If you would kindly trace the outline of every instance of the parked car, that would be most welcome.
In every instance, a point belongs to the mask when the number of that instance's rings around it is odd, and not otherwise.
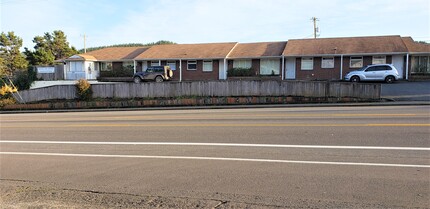
[[[142,72],[138,72],[133,75],[133,79],[134,83],[139,83],[143,81],[151,80],[157,82],[164,82],[162,81],[170,80],[173,76],[173,72],[170,68],[169,66],[151,66],[146,69],[146,70]]]
[[[397,70],[393,65],[389,64],[377,64],[373,65],[369,65],[362,68],[361,69],[349,72],[344,78],[344,80],[353,82],[368,81],[384,81],[388,83],[391,83],[395,81],[400,79],[400,76]]]

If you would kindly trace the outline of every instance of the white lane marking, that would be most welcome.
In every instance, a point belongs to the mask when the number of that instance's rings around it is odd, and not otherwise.
[[[208,157],[201,157],[179,156],[157,156],[135,155],[112,155],[90,154],[77,154],[55,153],[42,153],[20,152],[0,152],[0,155],[22,155],[45,156],[73,157],[92,157],[115,158],[134,158],[157,159],[168,159],[191,160],[204,160],[227,161],[264,162],[275,163],[280,163],[303,164],[309,164],[332,165],[341,165],[364,166],[368,166],[391,167],[401,167],[424,168],[430,168],[430,165],[424,165],[402,164],[396,164],[374,163],[368,163],[346,162],[336,162],[314,161],[305,161],[283,160],[261,159],[235,158]]]
[[[76,141],[22,141],[4,140],[0,140],[0,143],[33,144],[67,144],[90,145],[149,145],[172,146],[213,146],[236,147],[256,147],[279,148],[299,148],[322,149],[356,149],[379,150],[400,150],[423,151],[430,151],[430,148],[426,147],[392,147],[370,146],[336,146],[314,145],[293,145],[271,144],[249,144],[227,143],[193,143],[171,142],[98,142]]]

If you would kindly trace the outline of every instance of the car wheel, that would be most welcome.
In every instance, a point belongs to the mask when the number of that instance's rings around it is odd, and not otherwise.
[[[388,83],[393,83],[395,80],[396,79],[392,76],[388,76],[385,78],[385,82]]]
[[[353,76],[353,78],[352,76],[350,80],[352,81],[350,82],[359,82],[360,80],[361,79],[357,76]]]
[[[138,77],[134,77],[134,80],[133,78],[134,83],[139,84],[141,81],[142,80]]]
[[[162,77],[160,76],[158,76],[155,78],[155,82],[159,83],[164,81]]]

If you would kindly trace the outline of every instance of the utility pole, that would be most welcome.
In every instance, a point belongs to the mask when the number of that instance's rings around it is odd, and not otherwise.
[[[84,53],[86,53],[86,34],[80,36],[84,37],[83,38],[84,42]]]
[[[319,19],[315,17],[312,17],[311,20],[313,21],[314,33],[314,39],[318,38],[317,37],[318,27],[316,26],[316,22],[320,20]]]

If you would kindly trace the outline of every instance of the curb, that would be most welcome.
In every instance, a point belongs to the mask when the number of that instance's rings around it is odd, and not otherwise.
[[[242,105],[229,105],[207,106],[184,106],[162,107],[146,107],[124,108],[111,108],[89,109],[56,109],[42,110],[20,110],[0,111],[0,114],[6,114],[29,113],[51,113],[74,112],[94,112],[117,111],[134,111],[157,110],[178,110],[207,109],[226,109],[261,108],[278,108],[317,107],[361,107],[384,106],[426,106],[430,105],[430,101],[408,101],[406,102],[379,102],[345,103],[317,103],[295,104],[264,104]]]

